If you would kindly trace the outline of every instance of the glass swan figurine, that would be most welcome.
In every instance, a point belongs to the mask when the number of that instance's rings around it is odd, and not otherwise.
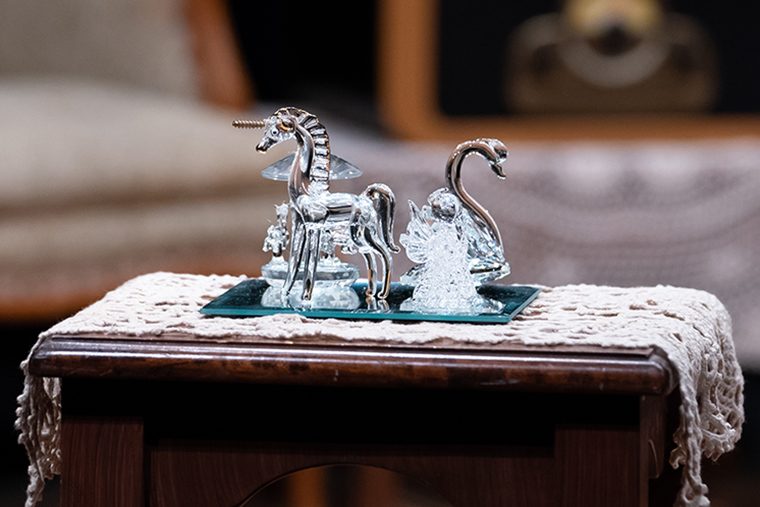
[[[507,157],[507,149],[502,142],[494,139],[477,139],[458,145],[449,158],[446,168],[447,187],[436,190],[428,198],[428,204],[419,209],[414,202],[409,201],[410,217],[406,233],[400,235],[399,242],[405,247],[408,258],[417,264],[400,278],[403,283],[415,286],[413,296],[402,304],[402,309],[430,313],[442,312],[455,313],[489,313],[501,311],[501,304],[482,297],[475,291],[478,285],[509,275],[510,268],[505,259],[500,233],[488,211],[467,193],[461,182],[461,172],[464,159],[471,154],[478,154],[487,160],[493,172],[500,178],[505,178],[502,166]]]

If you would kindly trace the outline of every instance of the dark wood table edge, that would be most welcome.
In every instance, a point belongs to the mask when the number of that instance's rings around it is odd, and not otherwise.
[[[265,341],[223,341],[176,337],[166,340],[157,337],[77,336],[50,336],[33,353],[29,366],[32,376],[57,377],[229,382],[294,385],[406,388],[453,388],[515,391],[655,395],[670,395],[677,383],[677,375],[663,353],[655,348],[626,348],[526,346],[512,347],[442,343],[421,345],[336,342],[326,344]]]

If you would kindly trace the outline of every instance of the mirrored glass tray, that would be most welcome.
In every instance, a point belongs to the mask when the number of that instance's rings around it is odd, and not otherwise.
[[[396,283],[391,284],[390,294],[387,299],[388,309],[369,310],[363,296],[367,286],[366,283],[354,283],[349,290],[355,291],[360,302],[358,308],[354,310],[324,309],[296,309],[288,307],[268,307],[261,304],[264,295],[269,285],[264,279],[249,279],[242,282],[203,307],[200,313],[213,316],[235,316],[239,317],[260,316],[284,313],[298,313],[307,317],[324,318],[357,319],[412,321],[436,321],[482,323],[507,323],[538,296],[540,288],[525,286],[493,286],[485,285],[478,288],[479,295],[502,302],[504,306],[502,312],[472,315],[452,314],[430,314],[399,310],[400,304],[413,294],[413,286]]]

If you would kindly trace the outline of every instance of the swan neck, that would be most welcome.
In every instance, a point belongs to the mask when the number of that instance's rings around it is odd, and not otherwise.
[[[494,221],[486,209],[472,197],[469,194],[464,188],[461,177],[461,173],[464,160],[469,154],[478,153],[488,160],[483,151],[476,146],[466,146],[461,149],[457,149],[450,157],[446,168],[446,178],[450,191],[458,197],[464,207],[480,220],[481,224],[485,226],[498,244],[499,248],[503,248],[502,241],[499,230]]]

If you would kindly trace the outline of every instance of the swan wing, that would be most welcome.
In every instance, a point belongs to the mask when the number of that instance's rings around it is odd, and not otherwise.
[[[410,220],[407,226],[406,232],[400,235],[399,242],[405,247],[407,256],[411,260],[416,263],[425,263],[427,260],[427,256],[429,241],[432,236],[432,228],[429,223],[425,220],[423,214],[411,199],[409,202]]]

